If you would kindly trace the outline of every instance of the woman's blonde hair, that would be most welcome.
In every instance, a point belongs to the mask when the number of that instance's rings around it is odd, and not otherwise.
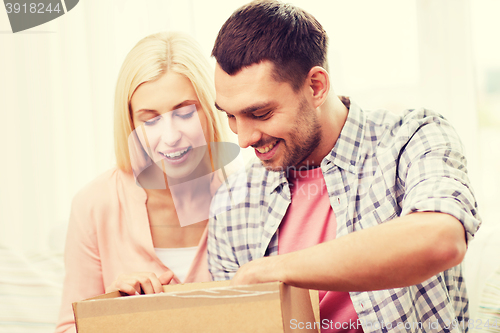
[[[115,143],[115,152],[118,168],[128,173],[132,171],[128,142],[128,138],[134,129],[130,105],[131,98],[136,89],[143,83],[157,80],[164,74],[170,71],[183,75],[189,79],[194,88],[207,119],[208,137],[210,142],[217,142],[224,141],[225,136],[222,130],[220,112],[215,109],[215,93],[212,74],[207,58],[203,55],[197,42],[188,35],[177,32],[161,32],[146,37],[137,43],[127,56],[120,70],[116,86],[114,109]],[[209,151],[211,143],[207,142]]]

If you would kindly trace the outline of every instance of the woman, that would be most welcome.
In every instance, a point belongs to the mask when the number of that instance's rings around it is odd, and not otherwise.
[[[75,327],[71,303],[117,289],[128,294],[161,293],[163,284],[210,280],[206,259],[206,227],[211,196],[220,183],[213,171],[216,157],[211,153],[209,143],[222,141],[220,113],[214,110],[214,93],[209,66],[195,42],[189,37],[179,33],[159,33],[144,38],[129,53],[120,71],[115,94],[115,148],[117,167],[103,174],[80,191],[74,198],[68,231],[65,257],[66,273],[60,317],[56,332],[75,332]]]

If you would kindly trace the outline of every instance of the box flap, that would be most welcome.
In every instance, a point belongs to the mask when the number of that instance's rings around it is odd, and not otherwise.
[[[308,290],[288,286],[278,282],[240,286],[227,286],[231,281],[223,281],[164,286],[165,293],[145,295],[124,296],[118,292],[110,293],[73,304],[77,329],[79,333],[95,332],[104,333],[118,332],[122,333],[143,332],[193,332],[216,333],[224,332],[253,333],[257,332],[268,333],[278,333],[291,332],[290,320],[295,319],[301,322],[315,322],[311,304],[314,294],[310,294]],[[308,332],[317,332],[315,329]]]
[[[281,297],[281,307],[283,315],[283,328],[285,333],[289,333],[296,332],[297,327],[301,327],[300,332],[311,332],[320,333],[320,320],[316,321],[311,302],[311,295],[308,289],[302,289],[282,284],[280,285]]]

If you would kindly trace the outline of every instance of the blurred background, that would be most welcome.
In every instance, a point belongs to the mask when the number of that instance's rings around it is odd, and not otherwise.
[[[144,36],[163,30],[180,30],[195,36],[208,58],[219,28],[234,10],[248,1],[236,0],[113,0],[101,1],[81,0],[75,8],[60,18],[24,32],[12,34],[6,11],[0,10],[0,118],[4,120],[0,136],[1,157],[0,210],[0,332],[52,332],[56,319],[64,271],[62,257],[71,201],[76,192],[94,178],[114,165],[113,138],[113,97],[118,71],[128,51]],[[499,198],[500,172],[500,34],[500,1],[496,0],[300,0],[290,2],[312,13],[323,25],[330,37],[329,59],[330,75],[335,93],[348,96],[365,110],[385,108],[398,113],[407,108],[427,107],[443,114],[456,128],[465,146],[470,176],[478,201],[483,224],[474,241],[470,243],[466,261],[466,281],[471,299],[471,317],[477,316],[482,292],[489,276],[500,266],[500,222],[495,209]]]

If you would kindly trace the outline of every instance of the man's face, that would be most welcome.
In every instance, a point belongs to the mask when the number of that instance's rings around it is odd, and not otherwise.
[[[253,147],[257,156],[268,170],[279,171],[291,166],[308,165],[321,139],[320,126],[315,108],[306,97],[308,88],[305,86],[295,93],[288,82],[278,82],[272,77],[273,65],[269,60],[244,68],[237,74],[230,76],[217,65],[215,71],[216,107],[227,114],[231,130],[238,135],[239,144],[242,148]]]

